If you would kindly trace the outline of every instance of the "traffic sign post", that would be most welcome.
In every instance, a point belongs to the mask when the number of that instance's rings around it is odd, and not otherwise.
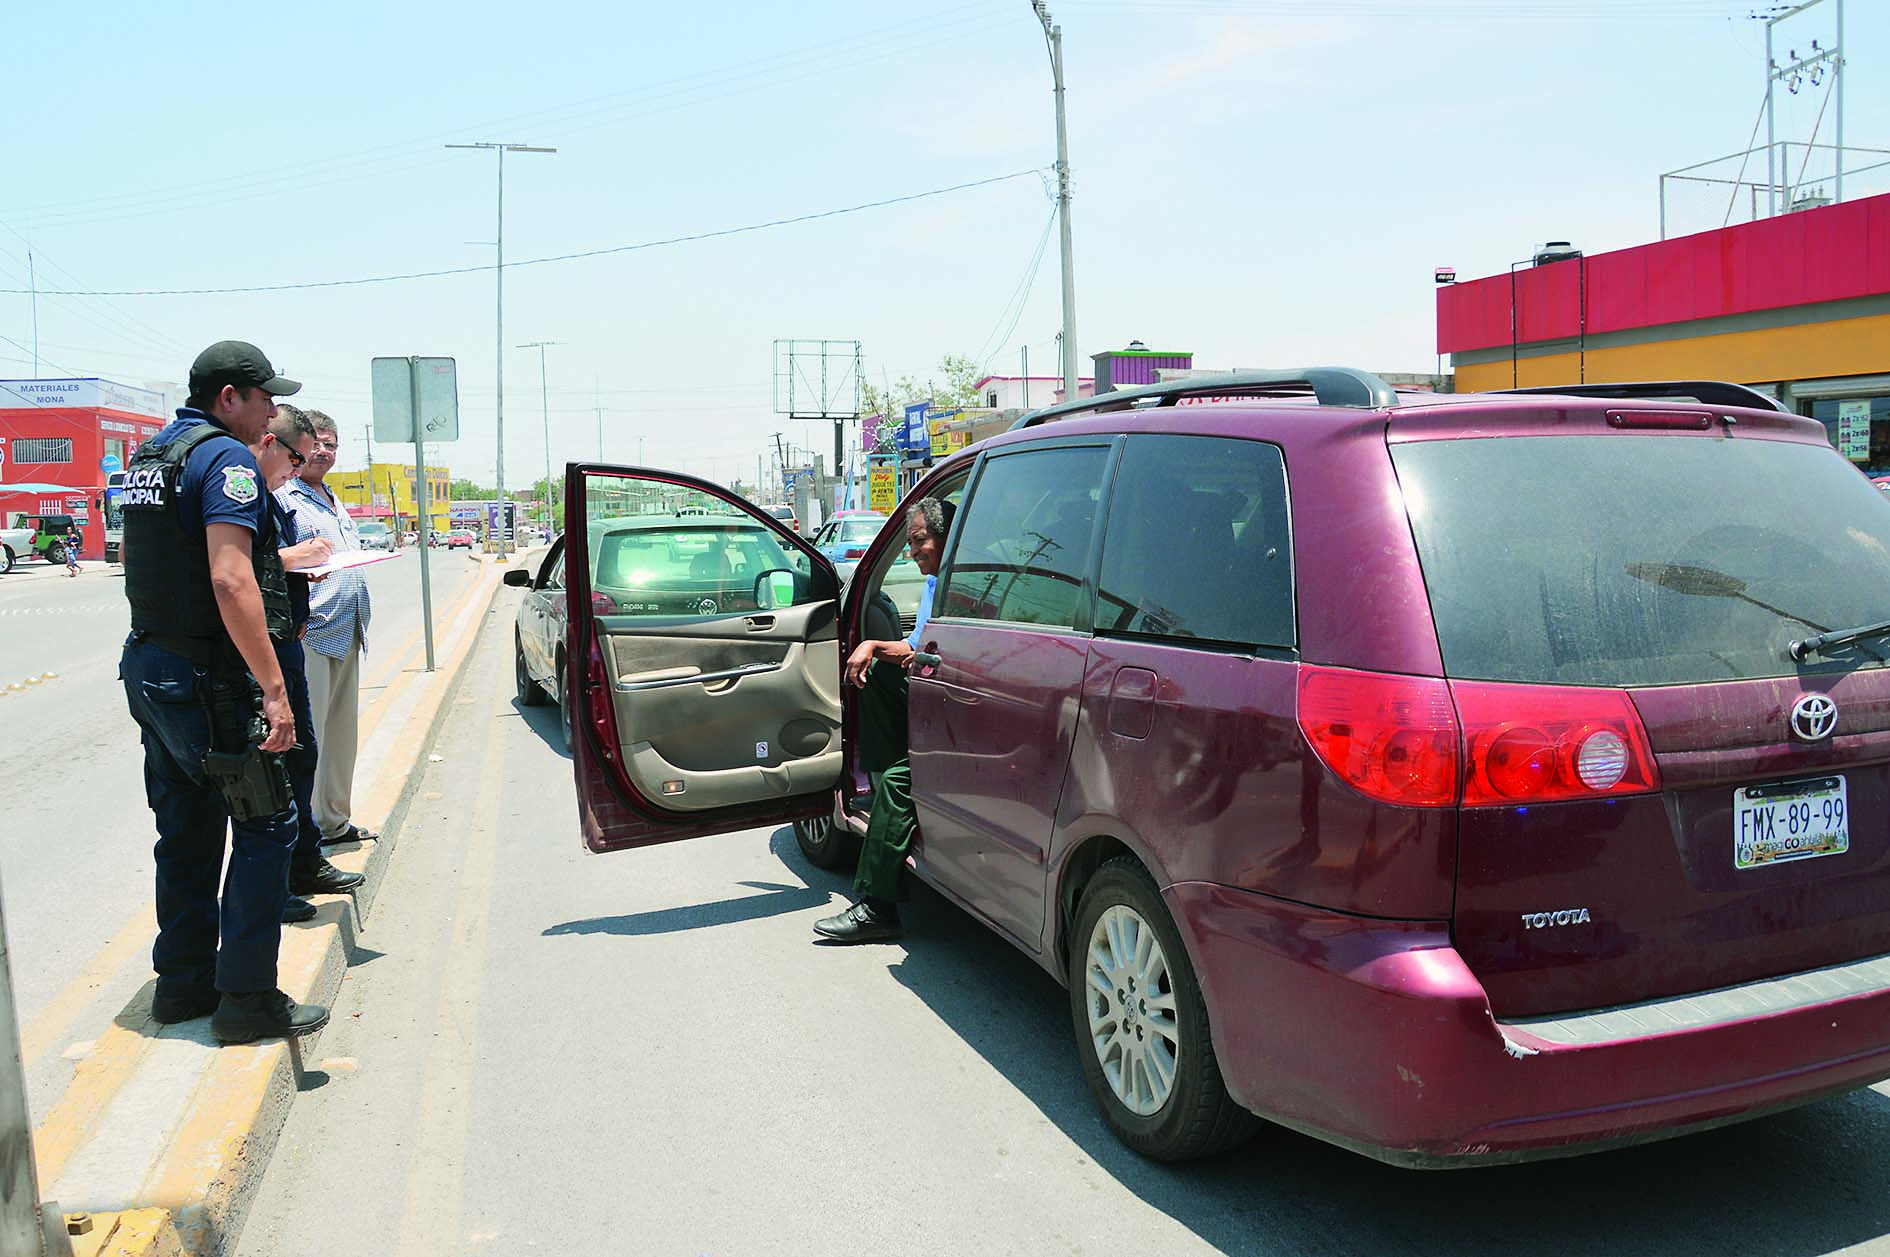
[[[450,442],[459,439],[455,360],[449,357],[404,357],[378,357],[372,360],[373,421],[376,439],[397,442],[411,441],[415,447],[415,504],[418,521],[417,537],[420,554],[426,670],[435,670],[435,648],[430,591],[430,496],[425,460],[426,441]]]

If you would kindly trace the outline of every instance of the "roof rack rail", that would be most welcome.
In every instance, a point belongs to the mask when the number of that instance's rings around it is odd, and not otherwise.
[[[1030,412],[1011,425],[1013,431],[1084,413],[1104,413],[1136,408],[1172,407],[1185,397],[1238,395],[1258,397],[1303,396],[1310,393],[1319,405],[1379,410],[1398,405],[1397,391],[1376,375],[1351,367],[1314,367],[1301,369],[1236,372],[1208,377],[1194,377],[1081,398]]]
[[[1676,380],[1669,381],[1541,386],[1487,391],[1504,394],[1556,395],[1633,400],[1669,400],[1694,401],[1707,405],[1728,406],[1785,411],[1785,407],[1776,399],[1755,389],[1731,382],[1703,380]]]

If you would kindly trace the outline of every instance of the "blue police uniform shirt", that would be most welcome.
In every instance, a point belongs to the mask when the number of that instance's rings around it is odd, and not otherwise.
[[[232,436],[231,441],[210,441],[192,450],[178,479],[176,493],[180,521],[186,532],[200,533],[213,523],[235,524],[260,535],[265,499],[270,496],[265,490],[259,468],[250,450]],[[190,408],[180,408],[174,421],[151,440],[158,446],[210,421],[207,415]]]
[[[298,632],[310,618],[310,583],[307,577],[289,571],[287,578],[291,607],[292,628]],[[295,517],[273,494],[266,494],[274,519],[278,548],[285,549],[296,544],[299,539]]]

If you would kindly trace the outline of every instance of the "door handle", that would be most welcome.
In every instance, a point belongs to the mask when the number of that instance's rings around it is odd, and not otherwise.
[[[771,616],[747,616],[744,621],[747,631],[758,632],[771,630],[775,624],[775,618]]]

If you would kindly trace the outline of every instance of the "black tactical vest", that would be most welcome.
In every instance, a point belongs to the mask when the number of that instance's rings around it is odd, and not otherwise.
[[[123,509],[125,580],[133,630],[160,636],[213,639],[227,636],[210,579],[208,552],[203,532],[187,533],[182,523],[176,490],[191,451],[203,441],[218,437],[236,439],[216,424],[204,423],[159,446],[147,441],[134,453],[125,472],[120,502]],[[292,629],[287,578],[280,557],[273,510],[268,502],[261,502],[261,526],[252,543],[252,565],[261,594],[267,629],[272,637],[286,638]],[[268,493],[259,476],[258,494]]]

